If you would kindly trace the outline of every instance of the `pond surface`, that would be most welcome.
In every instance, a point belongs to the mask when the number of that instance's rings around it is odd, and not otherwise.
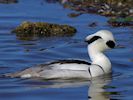
[[[0,49],[0,74],[17,71],[28,67],[33,66],[55,60],[62,59],[68,59],[68,58],[89,60],[87,53],[87,45],[83,42],[85,37],[89,34],[91,34],[101,29],[105,29],[109,30],[113,32],[119,47],[105,53],[110,57],[111,62],[112,60],[113,73],[111,77],[99,78],[91,83],[87,81],[83,80],[53,80],[55,81],[36,79],[30,79],[8,78],[0,78],[0,100],[110,100],[108,99],[115,100],[132,100],[133,94],[133,49],[133,28],[123,27],[117,28],[109,26],[106,22],[108,18],[101,16],[93,14],[83,14],[75,18],[71,18],[67,16],[70,13],[75,12],[71,10],[63,8],[58,2],[50,3],[46,2],[43,0],[19,0],[18,3],[10,4],[0,4],[0,44],[1,42]],[[37,39],[29,41],[19,40],[15,34],[11,33],[11,30],[17,26],[24,21],[29,21],[38,22],[38,21],[55,23],[62,24],[66,24],[74,26],[78,31],[73,37],[64,37],[60,38],[54,37]],[[93,22],[97,22],[98,25],[95,27],[89,27],[88,25]]]

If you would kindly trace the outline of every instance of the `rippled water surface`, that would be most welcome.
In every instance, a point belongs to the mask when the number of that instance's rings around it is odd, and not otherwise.
[[[85,37],[89,34],[93,33],[101,29],[107,29],[113,32],[117,42],[118,47],[106,53],[110,58],[112,62],[113,72],[112,76],[110,76],[103,78],[99,78],[95,80],[91,83],[88,81],[75,79],[73,80],[52,80],[30,79],[8,78],[0,78],[0,100],[61,100],[86,100],[90,99],[95,100],[132,100],[133,96],[133,51],[133,28],[123,27],[117,28],[109,26],[106,22],[108,18],[101,16],[93,14],[84,14],[79,16],[75,18],[71,18],[67,16],[69,13],[73,12],[72,10],[63,8],[58,2],[54,3],[49,3],[42,0],[19,0],[19,2],[14,4],[0,4],[0,74],[17,71],[28,67],[47,62],[60,59],[65,59],[69,58],[78,59],[84,59],[89,61],[89,58],[87,54],[86,44],[83,42]],[[72,37],[64,37],[56,38],[58,37],[50,38],[43,38],[30,41],[19,40],[15,34],[11,33],[11,30],[24,21],[32,21],[36,22],[40,21],[47,22],[72,25],[79,31]],[[99,24],[95,27],[89,27],[88,24],[93,22],[97,22]]]

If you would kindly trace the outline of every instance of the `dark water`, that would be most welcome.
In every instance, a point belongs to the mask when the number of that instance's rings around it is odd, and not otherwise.
[[[113,72],[112,77],[101,78],[94,80],[90,85],[90,82],[81,80],[58,80],[52,81],[36,79],[30,79],[8,78],[0,78],[0,100],[56,100],[86,100],[90,99],[95,100],[132,100],[133,94],[133,49],[133,29],[125,27],[116,28],[108,26],[106,22],[107,18],[102,16],[91,14],[84,14],[75,18],[71,18],[66,15],[74,11],[67,9],[63,8],[59,3],[48,3],[43,0],[19,0],[19,2],[15,4],[0,4],[0,74],[4,73],[17,71],[28,67],[54,60],[70,58],[81,59],[89,60],[87,53],[86,44],[83,42],[85,37],[89,34],[93,33],[101,29],[106,29],[111,30],[114,34],[119,47],[110,51],[106,53],[110,58],[112,62]],[[35,22],[40,21],[71,25],[77,28],[78,32],[72,37],[55,38],[44,38],[38,39],[31,41],[25,41],[17,39],[16,35],[11,33],[11,30],[21,23],[23,21],[33,21]],[[88,27],[88,23],[97,22],[99,26],[93,27]]]

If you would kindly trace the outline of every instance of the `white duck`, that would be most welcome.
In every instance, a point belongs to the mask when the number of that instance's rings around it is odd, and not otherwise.
[[[28,68],[24,70],[14,73],[5,74],[5,76],[14,77],[28,78],[37,77],[47,79],[60,78],[64,79],[69,78],[89,78],[89,79],[93,77],[99,76],[101,75],[110,73],[112,71],[111,68],[111,63],[107,56],[104,55],[103,52],[108,49],[114,48],[115,46],[115,41],[113,36],[111,32],[107,30],[101,30],[91,35],[87,36],[85,40],[88,44],[88,51],[90,58],[92,62],[93,63],[89,63],[85,61],[79,60],[61,60],[45,64],[42,64],[34,67]]]

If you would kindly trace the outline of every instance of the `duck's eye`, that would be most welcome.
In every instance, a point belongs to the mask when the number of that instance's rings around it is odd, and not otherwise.
[[[107,46],[110,48],[114,48],[115,46],[115,42],[111,40],[110,40],[106,42]]]
[[[101,37],[99,36],[95,36],[91,38],[92,39],[86,40],[84,41],[87,42],[89,44],[99,39],[101,39]]]

